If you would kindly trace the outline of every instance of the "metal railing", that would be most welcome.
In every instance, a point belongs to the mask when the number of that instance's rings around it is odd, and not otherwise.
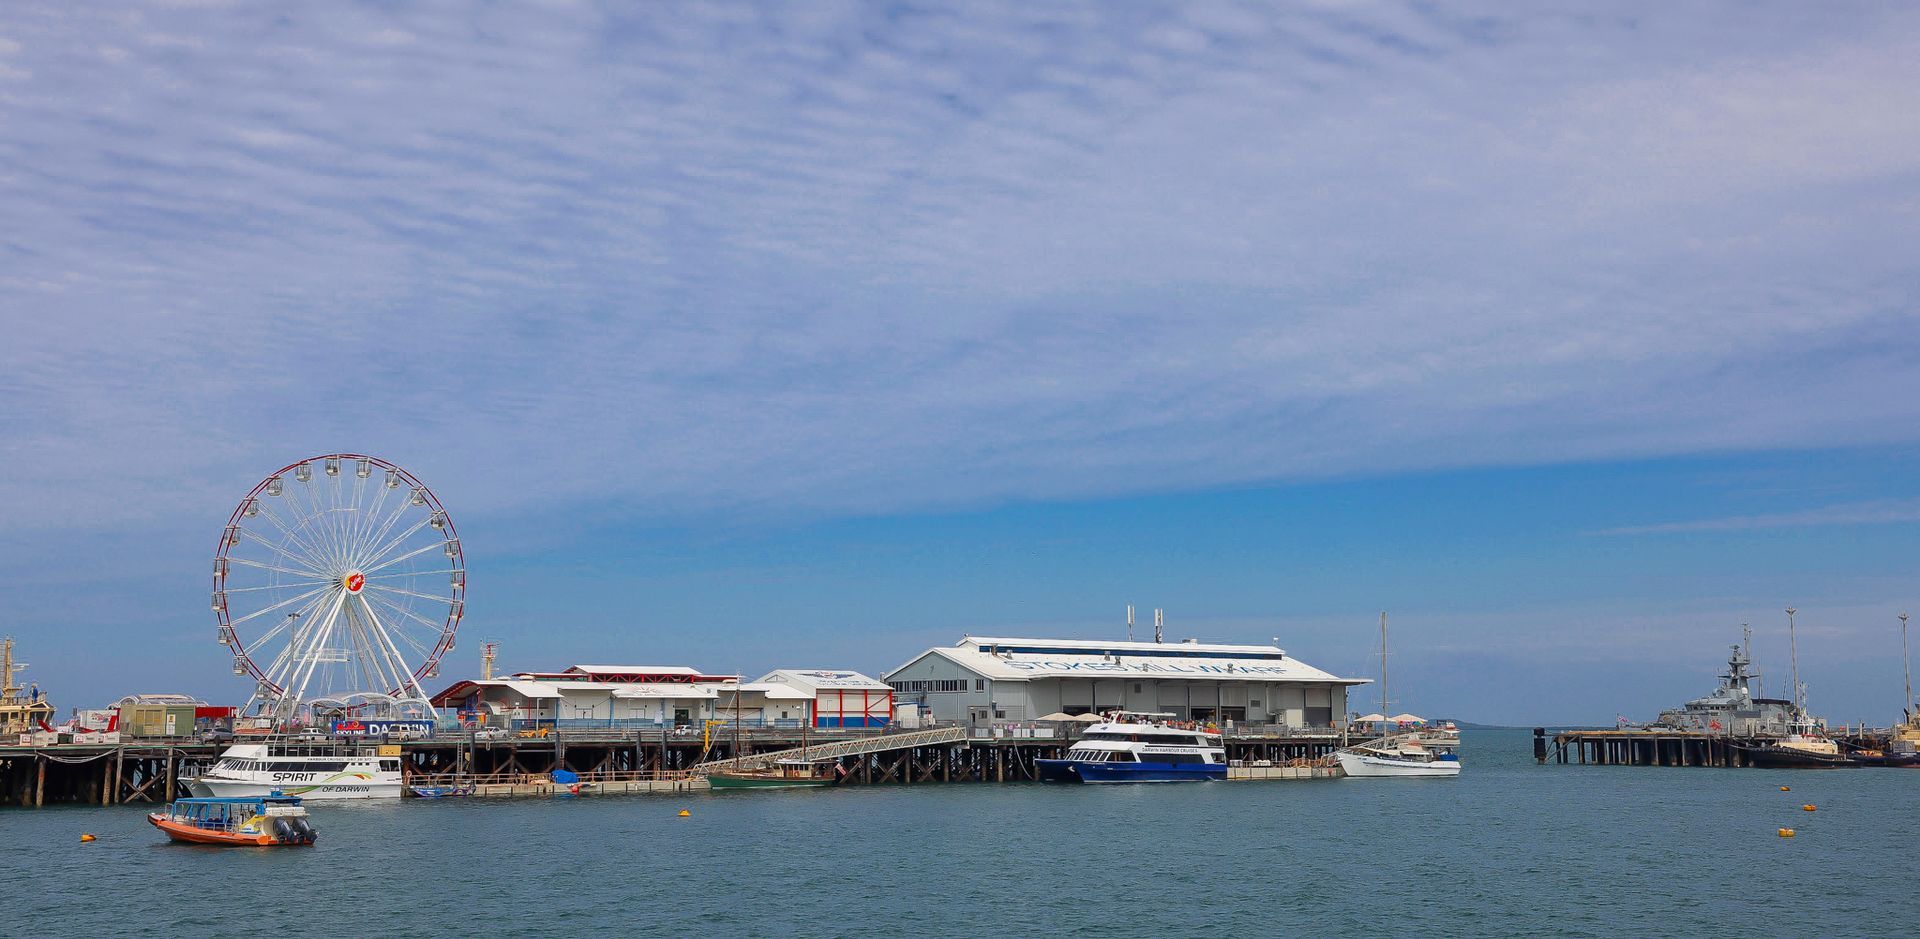
[[[555,782],[548,772],[497,772],[480,774],[462,773],[412,774],[405,780],[408,786],[464,787],[470,785],[550,785],[563,789],[571,784]],[[627,771],[597,770],[593,771],[572,771],[578,783],[589,785],[611,783],[685,781],[696,775],[686,770],[631,770]]]

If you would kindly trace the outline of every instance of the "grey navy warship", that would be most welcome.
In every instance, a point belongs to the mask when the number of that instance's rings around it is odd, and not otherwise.
[[[1791,733],[1797,715],[1794,701],[1783,699],[1755,697],[1750,682],[1759,675],[1751,669],[1752,662],[1744,644],[1733,646],[1725,674],[1720,675],[1720,686],[1708,695],[1688,701],[1682,707],[1661,711],[1655,725],[1685,732],[1747,738],[1784,736]]]

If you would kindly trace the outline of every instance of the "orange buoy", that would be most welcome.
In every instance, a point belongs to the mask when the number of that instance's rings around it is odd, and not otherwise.
[[[1810,812],[1816,811],[1816,805],[1812,804],[1807,804],[1803,805],[1803,811]]]
[[[1778,836],[1784,838],[1790,838],[1794,837],[1796,833],[1794,829],[1790,828],[1780,828],[1778,831]]]
[[[83,843],[93,842],[97,840],[97,838],[94,834],[88,833],[83,833],[80,837],[80,841]]]
[[[1789,786],[1780,786],[1780,791],[1784,792],[1791,791]]]
[[[689,810],[684,809],[679,811],[678,816],[682,818],[690,817],[691,814]]]

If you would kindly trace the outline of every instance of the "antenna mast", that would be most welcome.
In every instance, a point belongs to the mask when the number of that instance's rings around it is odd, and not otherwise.
[[[1156,608],[1154,612],[1154,642],[1158,644],[1163,642],[1163,625],[1164,621],[1162,609]]]
[[[0,696],[9,699],[13,698],[19,690],[13,680],[16,673],[26,667],[24,663],[16,665],[13,660],[14,638],[9,636],[0,640]]]
[[[1127,640],[1131,643],[1134,639],[1135,611],[1133,605],[1129,604],[1126,608]]]
[[[481,652],[483,671],[483,680],[492,680],[494,676],[494,667],[499,643],[495,640],[489,640],[482,643]]]

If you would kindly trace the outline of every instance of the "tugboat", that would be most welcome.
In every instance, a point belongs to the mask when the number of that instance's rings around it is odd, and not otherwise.
[[[164,812],[149,813],[148,821],[177,842],[228,846],[305,846],[314,844],[316,836],[299,798],[276,792],[262,797],[195,797],[178,799]]]
[[[1858,767],[1864,765],[1843,752],[1837,743],[1823,733],[1824,726],[1810,717],[1805,704],[1805,687],[1799,680],[1797,664],[1797,643],[1794,637],[1794,607],[1785,609],[1789,617],[1789,628],[1791,675],[1794,694],[1787,734],[1767,744],[1743,747],[1753,765],[1765,768],[1805,768]]]
[[[1766,768],[1801,768],[1856,767],[1866,764],[1841,751],[1835,741],[1820,734],[1814,722],[1801,719],[1792,723],[1793,732],[1769,744],[1744,748],[1754,766]]]
[[[1117,711],[1091,726],[1061,759],[1036,759],[1041,782],[1123,783],[1130,782],[1179,782],[1223,780],[1228,774],[1221,734],[1191,725],[1177,725],[1167,721],[1173,714]]]

